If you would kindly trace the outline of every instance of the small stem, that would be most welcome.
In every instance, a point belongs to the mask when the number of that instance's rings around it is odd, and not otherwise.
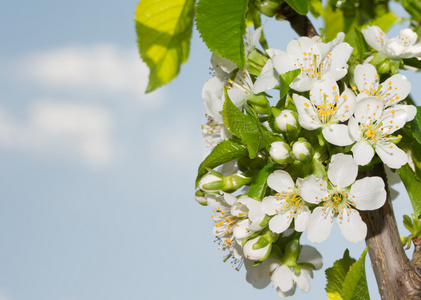
[[[285,2],[281,7],[278,13],[281,16],[288,21],[289,21],[291,26],[298,35],[302,36],[313,37],[317,35],[319,35],[318,34],[313,25],[307,16],[301,15],[299,14],[293,9]]]

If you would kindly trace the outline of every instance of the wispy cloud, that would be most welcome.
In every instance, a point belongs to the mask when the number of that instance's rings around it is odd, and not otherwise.
[[[74,158],[79,159],[93,166],[100,166],[105,165],[111,162],[114,150],[112,145],[110,132],[113,124],[112,119],[108,112],[102,108],[90,105],[55,102],[50,100],[36,101],[28,110],[26,119],[24,122],[16,120],[10,113],[0,108],[0,147],[8,149],[18,150],[22,152],[30,152],[49,157],[54,156],[61,158]]]
[[[72,45],[37,53],[32,53],[20,60],[19,67],[21,76],[45,89],[58,90],[69,92],[88,91],[95,94],[111,94],[119,99],[130,98],[143,104],[156,106],[164,98],[162,89],[150,94],[145,95],[144,93],[148,80],[149,69],[141,60],[136,48],[124,49],[111,44],[98,44],[91,46]]]

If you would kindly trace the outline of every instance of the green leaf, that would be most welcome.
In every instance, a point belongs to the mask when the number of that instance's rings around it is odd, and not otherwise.
[[[419,143],[421,143],[421,107],[419,106],[417,106],[417,112],[416,116],[412,122],[411,121],[411,125],[412,133],[414,137],[418,142]]]
[[[176,77],[179,72],[181,64],[187,61],[189,53],[190,41],[192,30],[193,18],[194,0],[141,0],[138,5],[135,14],[136,29],[138,40],[138,45],[141,57],[148,66],[150,70],[149,81],[146,92],[150,92],[163,85],[169,82]]]
[[[210,50],[214,52],[218,55],[226,58],[236,63],[239,68],[243,68],[245,63],[244,44],[243,36],[246,28],[246,15],[248,4],[248,0],[199,0],[197,5],[196,18],[196,22],[197,28],[203,40]]]
[[[242,143],[246,145],[249,153],[249,157],[252,158],[256,157],[258,151],[263,148],[268,146],[277,139],[266,129],[262,126],[258,120],[249,114],[244,115],[231,101],[225,88],[225,100],[222,113],[224,122],[228,130],[234,135],[241,139]]]
[[[415,57],[414,58],[404,59],[403,58],[404,65],[410,66],[413,67],[420,69],[421,69],[421,60]]]
[[[332,298],[328,295],[338,295],[342,296],[343,286],[344,281],[347,274],[351,266],[356,260],[349,256],[349,251],[347,248],[344,253],[343,258],[336,261],[332,267],[325,270],[327,281],[326,289],[327,295],[329,299],[343,299],[341,298]]]
[[[296,12],[302,15],[306,15],[308,13],[309,9],[308,0],[285,0]]]
[[[322,1],[320,0],[309,0],[309,9],[312,14],[315,18],[318,18],[323,12],[323,8]]]
[[[393,12],[389,11],[383,14],[380,14],[375,18],[366,23],[368,24],[366,25],[376,25],[381,28],[384,32],[387,32],[399,19]]]
[[[416,175],[414,171],[410,168],[408,164],[407,164],[396,170],[397,171],[404,184],[407,191],[413,207],[414,212],[417,216],[421,216],[421,182]]]
[[[363,252],[360,258],[350,267],[348,272],[343,283],[342,296],[344,300],[370,300],[367,284],[365,268],[365,259],[369,246],[367,246]]]
[[[285,101],[287,94],[288,93],[290,89],[290,85],[297,76],[301,74],[301,69],[295,69],[297,70],[292,70],[287,72],[280,75],[280,100],[278,103],[277,107],[281,109],[285,108]]]
[[[243,156],[246,156],[248,153],[246,146],[245,146],[240,143],[235,142],[231,140],[226,140],[219,143],[205,159],[200,165],[198,170],[198,174],[196,180],[196,189],[200,180],[207,172],[206,168],[214,168],[222,164]]]
[[[248,197],[261,201],[265,195],[267,187],[267,180],[268,176],[272,173],[272,170],[274,165],[273,163],[269,163],[260,170],[256,177],[254,177],[252,183],[249,188]]]
[[[360,61],[361,60],[365,58],[365,53],[369,52],[369,47],[365,40],[365,39],[360,29],[359,28],[355,28],[354,35],[354,44],[350,46],[354,46],[354,53],[356,50],[356,52]]]

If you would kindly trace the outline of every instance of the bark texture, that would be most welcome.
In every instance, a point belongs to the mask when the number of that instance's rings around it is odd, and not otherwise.
[[[374,176],[378,176],[382,177],[386,184],[387,196],[386,202],[383,207],[377,210],[361,212],[362,218],[366,222],[368,230],[366,239],[366,243],[370,246],[369,250],[369,254],[381,297],[382,299],[389,300],[408,299],[406,300],[421,299],[421,243],[414,242],[416,245],[412,261],[408,259],[402,246],[394,214],[390,196],[390,192],[387,187],[387,180],[383,164],[377,164],[374,169],[367,172],[360,172],[359,177]]]
[[[299,14],[293,9],[285,2],[281,6],[278,14],[290,23],[291,26],[296,33],[301,36],[314,37],[318,34],[313,25],[307,16],[301,15]]]

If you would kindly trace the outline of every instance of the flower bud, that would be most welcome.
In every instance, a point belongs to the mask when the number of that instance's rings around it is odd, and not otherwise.
[[[296,112],[289,110],[284,110],[275,118],[275,122],[279,130],[283,132],[289,132],[297,130],[299,125],[298,122],[298,115]]]
[[[200,204],[204,206],[208,205],[207,204],[207,200],[205,196],[205,193],[202,191],[201,190],[197,190],[195,194],[195,200]]]
[[[250,260],[257,261],[262,261],[266,259],[269,255],[271,251],[272,243],[269,243],[265,246],[256,250],[253,249],[253,246],[257,243],[260,238],[260,236],[257,237],[252,239],[246,242],[243,247],[243,252],[245,257]]]
[[[290,153],[291,149],[287,143],[280,141],[276,142],[273,142],[270,149],[269,153],[272,159],[276,162],[280,164],[284,164],[288,162],[290,159]]]
[[[215,192],[219,191],[230,192],[234,191],[251,182],[253,178],[249,177],[246,177],[240,174],[233,174],[228,176],[224,176],[212,170],[212,173],[205,175],[202,179],[199,184],[200,189],[206,192]]]
[[[305,162],[311,160],[313,156],[313,149],[310,143],[308,143],[306,139],[302,138],[299,138],[298,141],[293,144],[292,148],[291,155],[295,160],[300,160],[298,161]]]

